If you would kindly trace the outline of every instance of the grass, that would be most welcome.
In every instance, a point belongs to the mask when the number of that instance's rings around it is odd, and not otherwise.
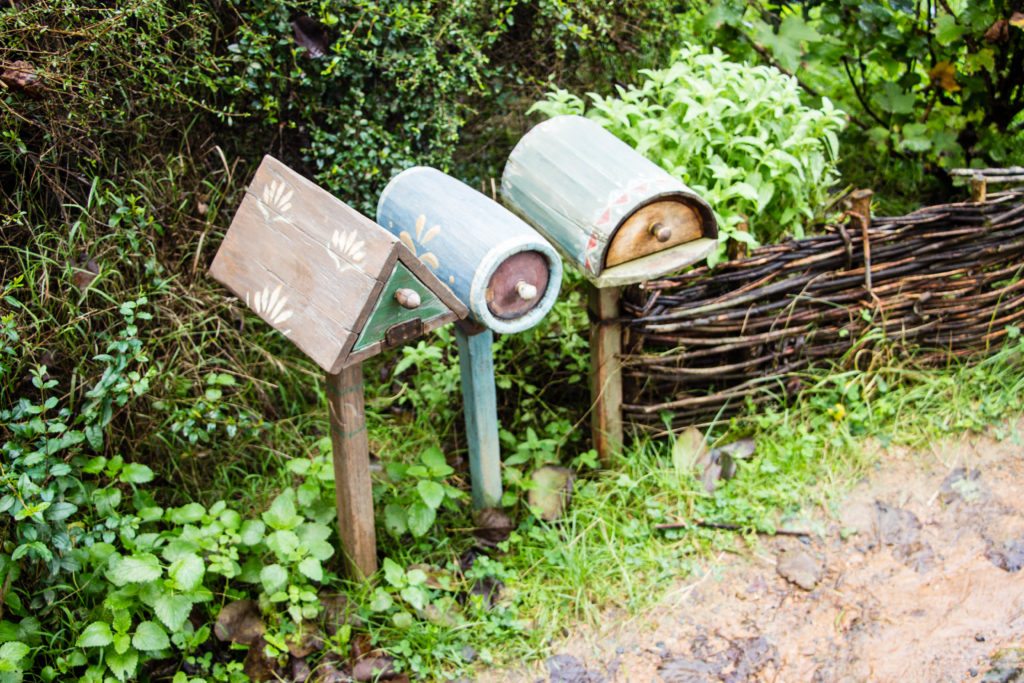
[[[920,369],[910,361],[893,362],[868,372],[832,368],[803,376],[804,392],[793,404],[738,418],[710,435],[722,443],[742,435],[753,436],[758,448],[754,458],[741,464],[738,476],[709,495],[692,472],[676,471],[670,442],[640,438],[608,469],[579,471],[571,506],[562,520],[544,523],[519,506],[517,528],[493,555],[505,585],[503,601],[494,611],[466,609],[467,620],[454,627],[419,621],[400,628],[381,620],[370,625],[373,641],[431,679],[464,670],[463,648],[469,644],[485,664],[508,664],[544,656],[550,645],[575,625],[598,625],[610,610],[634,616],[654,604],[717,551],[738,552],[737,539],[757,544],[755,530],[772,530],[785,519],[815,509],[827,510],[876,463],[877,444],[917,446],[966,430],[980,431],[1021,412],[1020,396],[1024,390],[1024,345],[1018,341],[973,364],[953,364],[943,369]],[[402,566],[452,567],[473,542],[464,529],[472,526],[465,508],[442,517],[442,525],[420,542],[395,541],[380,531],[383,553]],[[407,458],[428,444],[445,442],[451,435],[431,429],[430,420],[414,419],[402,425],[387,416],[385,398],[378,398],[371,432],[383,458]],[[275,488],[274,478],[237,478],[237,471],[218,470],[218,481],[236,488],[235,495],[260,497],[259,486]],[[741,525],[742,532],[693,527],[682,530],[656,531],[655,523],[697,518]],[[382,579],[354,591],[365,605]],[[311,433],[319,433],[314,414],[303,418]],[[275,425],[291,429],[292,420]]]

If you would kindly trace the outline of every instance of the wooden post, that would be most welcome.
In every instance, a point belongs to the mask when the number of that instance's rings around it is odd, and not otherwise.
[[[861,232],[865,266],[865,282],[868,292],[873,294],[873,283],[871,269],[871,250],[869,230],[871,221],[871,200],[874,194],[871,189],[858,189],[851,194],[852,215]]]
[[[354,579],[364,579],[377,571],[377,562],[373,504],[369,462],[369,447],[365,421],[362,367],[359,362],[334,374],[327,374],[326,382],[335,477],[336,500],[341,548],[346,572]]]
[[[473,499],[474,508],[481,509],[499,507],[502,495],[501,466],[496,413],[496,395],[493,364],[493,334],[489,328],[476,333],[467,332],[461,325],[455,325],[455,331],[458,348],[467,438],[469,449]]]
[[[620,314],[620,290],[615,287],[600,288],[589,285],[589,307],[592,318],[590,330],[591,364],[590,376],[592,404],[592,436],[594,445],[602,462],[607,465],[613,455],[620,453],[623,442],[623,426],[621,409],[623,398],[621,368],[621,344],[622,334],[621,323],[609,322],[618,318]]]
[[[970,182],[970,187],[972,202],[977,203],[983,203],[986,201],[987,189],[987,182],[985,177],[980,173],[971,177]]]

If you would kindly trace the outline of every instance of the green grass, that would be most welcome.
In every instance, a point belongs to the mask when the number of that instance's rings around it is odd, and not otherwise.
[[[449,676],[472,665],[462,660],[462,647],[470,645],[485,663],[511,663],[544,656],[550,644],[575,625],[597,625],[609,609],[634,616],[656,602],[719,550],[737,552],[737,536],[757,544],[755,530],[770,531],[788,517],[831,508],[874,464],[879,445],[900,444],[915,447],[967,430],[982,431],[1020,414],[1024,379],[1023,345],[1018,341],[971,365],[955,364],[943,369],[916,369],[911,362],[891,363],[873,371],[823,370],[803,376],[804,393],[790,406],[752,412],[717,429],[711,436],[722,443],[747,434],[756,440],[757,453],[741,466],[737,477],[707,494],[694,474],[675,470],[670,441],[640,438],[608,469],[579,471],[570,508],[563,519],[547,524],[530,515],[521,502],[516,509],[518,527],[491,557],[501,565],[495,570],[505,583],[504,599],[493,611],[469,604],[457,625],[435,624],[421,618],[400,627],[370,614],[368,629],[376,643],[428,678]],[[470,544],[468,500],[461,509],[442,515],[439,525],[421,541],[397,540],[380,531],[382,552],[401,566],[426,565],[450,572]],[[409,459],[430,443],[443,443],[450,435],[432,430],[429,419],[397,423],[387,415],[385,398],[377,398],[378,413],[371,414],[372,436],[383,459]],[[665,531],[654,529],[655,523],[697,519],[738,524],[744,531],[734,532],[696,527]],[[259,485],[276,486],[274,478],[242,478],[226,470],[217,481],[246,491],[238,496],[259,496]],[[368,587],[350,587],[363,605],[370,603],[374,589],[388,583],[378,576]],[[316,419],[309,419],[310,431],[316,433]]]

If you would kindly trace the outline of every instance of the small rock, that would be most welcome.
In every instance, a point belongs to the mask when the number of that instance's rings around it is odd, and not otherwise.
[[[1000,548],[990,544],[985,556],[995,565],[1001,569],[1013,573],[1021,570],[1024,566],[1024,538],[1004,542]]]
[[[780,551],[777,556],[777,574],[806,591],[812,591],[820,580],[823,573],[823,564],[808,551],[801,548]]]
[[[550,683],[605,683],[605,676],[600,672],[589,670],[576,658],[570,655],[562,654],[550,657],[546,662],[549,675]]]

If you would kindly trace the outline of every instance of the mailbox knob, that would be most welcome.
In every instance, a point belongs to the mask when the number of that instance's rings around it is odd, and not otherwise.
[[[649,232],[656,238],[658,242],[664,243],[671,239],[672,233],[671,228],[661,223],[657,222],[650,225]]]
[[[516,285],[516,290],[521,299],[527,301],[531,301],[537,297],[537,287],[525,281],[521,280]]]
[[[418,308],[421,304],[421,297],[416,291],[408,288],[400,288],[395,291],[395,299],[403,308],[411,310]]]

